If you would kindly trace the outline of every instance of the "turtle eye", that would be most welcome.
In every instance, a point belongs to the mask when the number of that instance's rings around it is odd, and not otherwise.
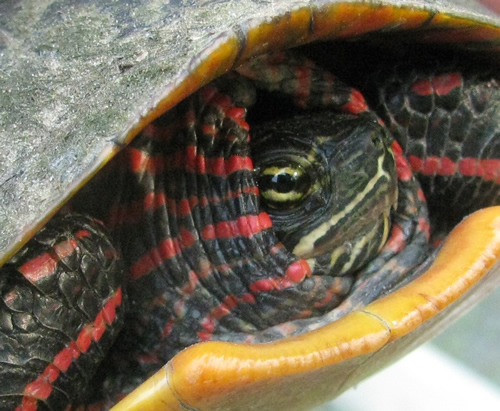
[[[311,180],[307,172],[299,164],[278,164],[274,165],[268,165],[260,170],[258,178],[258,183],[262,200],[271,208],[283,210],[295,207],[309,194],[311,187]]]

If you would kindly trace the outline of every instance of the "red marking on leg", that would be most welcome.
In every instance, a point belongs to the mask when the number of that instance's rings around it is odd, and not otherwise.
[[[361,92],[354,89],[351,93],[350,97],[349,102],[345,104],[342,108],[343,111],[349,113],[353,114],[357,114],[368,111],[368,106]]]
[[[199,282],[197,274],[193,271],[189,271],[188,276],[188,281],[186,285],[180,289],[181,293],[184,295],[188,295],[188,296],[193,294]]]
[[[76,340],[76,343],[80,352],[85,353],[88,351],[93,340],[93,333],[94,327],[92,326],[86,325],[81,329],[79,334]]]
[[[165,259],[169,259],[179,254],[181,250],[177,239],[168,238],[164,240],[155,248],[143,256],[135,263],[131,266],[130,273],[132,278],[137,279],[149,273],[153,270],[161,265]]]
[[[406,244],[405,236],[401,228],[398,224],[393,224],[390,237],[384,246],[384,250],[386,249],[392,251],[393,253],[397,253],[405,248]]]
[[[111,297],[95,318],[93,322],[84,324],[76,340],[70,342],[68,346],[55,355],[53,360],[35,380],[25,386],[21,406],[17,407],[16,410],[31,410],[35,411],[38,407],[38,400],[47,400],[53,391],[53,384],[60,376],[62,372],[66,372],[74,360],[80,357],[80,355],[86,353],[93,341],[96,342],[100,339],[101,335],[96,336],[94,330],[100,327],[104,318],[109,317],[109,312],[107,316],[105,311],[109,310],[109,305],[112,305],[114,311],[115,306],[121,304],[122,300],[122,292],[120,287]],[[114,314],[112,318],[117,318]]]
[[[244,303],[255,304],[256,302],[256,300],[254,295],[250,293],[246,293],[241,297],[241,301],[246,302]]]
[[[231,107],[225,113],[228,118],[233,120],[240,128],[248,131],[250,128],[248,124],[245,120],[246,114],[246,109],[238,107]]]
[[[420,201],[425,202],[426,202],[425,194],[424,193],[422,189],[421,188],[417,190],[417,196]]]
[[[28,397],[23,397],[22,404],[21,406],[16,407],[15,411],[36,411],[38,407],[37,402],[38,400],[34,398]]]
[[[237,229],[236,224],[232,221],[223,221],[225,222],[220,222],[215,225],[215,229],[217,237],[218,238],[232,238],[236,236],[237,234]]]
[[[311,274],[311,269],[309,265],[306,260],[301,259],[290,265],[287,269],[285,273],[286,278],[287,278],[294,283],[297,283],[303,281],[305,277],[310,277],[312,273]]]
[[[450,159],[447,157],[443,157],[440,162],[438,170],[439,175],[449,176],[454,175],[457,170],[456,164]]]
[[[231,99],[228,95],[220,93],[216,93],[212,98],[209,103],[210,105],[218,107],[224,114],[226,113],[228,109],[232,108],[232,104]]]
[[[94,328],[92,334],[92,339],[97,342],[101,339],[105,332],[107,327],[107,325],[102,312],[100,312],[97,316],[94,322],[95,327]],[[120,300],[120,304],[117,304],[118,305],[122,304]],[[116,304],[116,300],[115,303]]]
[[[208,241],[217,238],[217,237],[214,224],[210,224],[208,225],[207,225],[202,229],[201,236],[203,240]]]
[[[418,221],[417,230],[426,234],[427,240],[428,241],[429,241],[430,235],[430,226],[429,222],[425,219],[423,218],[419,218]]]
[[[434,90],[438,95],[442,96],[447,95],[453,90],[462,86],[463,82],[462,77],[459,73],[448,73],[443,75],[435,76],[432,80],[432,85]]]
[[[428,96],[432,94],[433,94],[433,88],[430,81],[428,80],[419,80],[412,85],[411,90],[418,95],[423,96]]]
[[[251,284],[250,284],[249,288],[252,293],[268,292],[272,290],[281,290],[292,287],[303,280],[305,277],[309,277],[311,274],[311,270],[309,264],[304,260],[300,260],[291,264],[287,269],[284,276],[258,280]]]
[[[400,146],[398,142],[393,142],[392,147],[393,152],[395,157],[396,168],[398,179],[402,181],[409,181],[412,177],[412,172],[409,164],[403,154],[402,148]]]
[[[72,362],[74,358],[78,358],[78,355],[75,353],[79,353],[78,347],[73,348],[71,344],[76,344],[72,341],[69,346],[60,351],[55,357],[53,363],[61,372],[66,372]]]
[[[500,160],[496,159],[489,159],[479,160],[475,158],[465,158],[456,163],[447,157],[442,157],[432,156],[422,159],[415,156],[409,156],[409,160],[413,170],[424,175],[435,175],[450,176],[458,173],[464,176],[479,177],[487,181],[495,181],[500,184]]]
[[[196,243],[197,239],[197,238],[194,234],[187,230],[183,227],[181,227],[180,234],[180,239],[182,246],[182,248],[187,248],[192,246]]]
[[[465,158],[459,162],[459,173],[465,176],[475,176],[477,171],[478,165],[477,159],[473,158]]]
[[[30,260],[21,266],[19,270],[27,280],[34,284],[35,284],[41,280],[54,274],[59,261],[71,255],[75,251],[78,246],[78,242],[74,239],[68,239],[70,240],[63,241],[57,244],[53,247],[53,251],[48,252]]]
[[[53,382],[58,378],[60,374],[60,370],[52,364],[49,364],[41,375],[44,378],[48,381]]]
[[[91,237],[91,233],[87,230],[80,230],[75,234],[75,238],[80,239],[87,238]]]
[[[429,157],[424,159],[422,168],[421,173],[425,175],[435,175],[437,172],[439,165],[439,163],[440,159],[435,157]]]
[[[110,299],[105,305],[103,309],[103,317],[105,321],[108,325],[112,325],[114,322],[116,318],[116,308],[113,299]]]
[[[38,377],[36,380],[28,384],[25,388],[23,393],[25,396],[29,396],[33,397],[37,399],[44,400],[48,398],[52,392],[52,384],[41,377]]]
[[[167,337],[171,334],[173,327],[175,323],[175,320],[171,318],[164,327],[161,334],[161,338],[163,339]]]
[[[197,169],[197,147],[195,146],[187,146],[186,149],[186,159],[185,168],[187,172],[195,172]]]
[[[42,279],[51,276],[55,272],[57,265],[58,260],[54,254],[50,253],[45,253],[30,260],[21,266],[19,270],[27,280],[35,284]]]
[[[423,96],[428,96],[434,94],[441,96],[448,95],[450,92],[458,87],[461,87],[463,83],[462,76],[458,73],[448,73],[436,76],[429,80],[420,80],[414,83],[411,90],[418,95]]]

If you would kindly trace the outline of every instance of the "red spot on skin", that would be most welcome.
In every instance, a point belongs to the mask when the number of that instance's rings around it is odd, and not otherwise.
[[[430,157],[425,159],[424,160],[423,166],[421,172],[421,173],[425,175],[435,175],[437,172],[439,165],[440,159],[435,157]]]
[[[185,170],[188,172],[192,172],[196,171],[197,167],[197,147],[195,146],[187,146],[186,149],[186,161]]]
[[[210,316],[211,316],[218,320],[223,317],[229,314],[231,312],[230,308],[225,304],[223,303],[219,305],[212,310],[211,309]]]
[[[59,376],[61,371],[52,364],[49,364],[44,371],[41,376],[45,379],[51,382],[55,381]]]
[[[23,397],[22,404],[22,405],[17,407],[14,411],[36,411],[38,407],[37,406],[37,399],[30,397]]]
[[[210,159],[209,162],[209,172],[215,175],[222,176],[226,176],[225,159],[222,157],[220,157],[216,159]]]
[[[390,250],[395,253],[397,253],[404,249],[406,245],[405,241],[405,237],[403,232],[401,228],[398,224],[393,224],[390,237],[387,242],[384,248]]]
[[[167,323],[163,329],[161,336],[163,338],[165,338],[169,336],[173,328],[174,322],[173,318],[172,320],[171,318]]]
[[[455,163],[450,159],[447,157],[442,157],[440,160],[438,169],[438,173],[439,175],[448,176],[455,174],[457,168]]]
[[[47,399],[50,395],[52,391],[52,385],[44,379],[39,377],[34,381],[26,386],[24,392],[25,395],[29,395],[34,397],[38,399]]]
[[[364,112],[368,110],[368,106],[362,94],[357,90],[353,90],[351,93],[350,101],[343,106],[342,110],[348,113],[354,114],[358,114]]]
[[[251,304],[255,304],[256,301],[254,295],[250,293],[246,293],[241,297],[241,301]]]
[[[258,217],[261,229],[268,229],[272,227],[272,221],[268,213],[264,212],[261,212]]]
[[[411,155],[407,157],[410,164],[412,170],[416,173],[421,171],[423,162],[420,158],[416,156]]]
[[[93,326],[91,326],[87,325],[82,328],[76,340],[76,343],[79,349],[82,353],[86,353],[88,350],[92,342],[93,338],[93,330],[94,330]]]
[[[432,94],[433,93],[433,89],[430,81],[428,80],[422,80],[415,82],[411,88],[412,91],[418,95],[423,96],[427,96]]]
[[[233,172],[238,171],[243,169],[243,158],[239,156],[235,155],[236,156],[231,156],[227,163],[227,173],[229,174]]]
[[[211,339],[212,335],[212,333],[208,332],[198,332],[197,335],[200,341],[209,341]]]
[[[226,111],[226,116],[234,120],[239,123],[240,120],[244,120],[246,115],[246,111],[244,108],[236,107],[232,107]]]
[[[120,287],[115,293],[114,298],[114,302],[117,307],[121,306],[123,298],[122,291],[122,290]]]
[[[311,270],[309,265],[306,260],[301,259],[291,264],[287,269],[285,273],[286,278],[293,282],[293,283],[297,283],[303,281],[305,277],[311,277]]]
[[[422,189],[418,189],[417,192],[417,196],[422,202],[426,202],[426,199],[424,193]]]
[[[178,211],[177,215],[180,217],[183,217],[188,215],[191,213],[191,209],[190,205],[189,200],[185,199],[182,199],[178,204],[178,208],[177,206]]]
[[[67,348],[66,348],[62,350],[55,356],[53,363],[58,369],[64,372],[68,369],[71,364],[73,357],[71,350]]]
[[[129,148],[127,151],[129,156],[129,167],[131,171],[137,174],[141,174],[147,172],[154,174],[163,172],[165,168],[165,158],[161,156],[152,157],[147,153],[137,149],[133,148]],[[174,160],[178,162],[180,161],[175,157],[173,159],[169,158],[168,169],[173,163],[174,165]],[[178,155],[175,152],[174,155]]]
[[[498,179],[500,172],[500,160],[495,159],[492,159],[488,160],[480,160],[483,170],[484,171],[483,178],[488,181],[494,180],[498,180]]]
[[[234,237],[237,233],[237,230],[232,221],[224,221],[226,222],[221,222],[217,223],[215,228],[216,232],[218,238],[230,238]]]
[[[114,310],[115,305],[121,305],[122,301],[122,292],[119,288],[110,298],[108,302],[102,310],[97,315],[93,323],[85,324],[81,330],[76,340],[71,342],[68,346],[55,355],[52,363],[48,365],[42,373],[33,381],[25,386],[22,406],[15,408],[24,411],[33,409],[37,410],[37,399],[45,400],[51,395],[53,388],[52,383],[58,379],[61,371],[65,373],[75,358],[76,360],[83,353],[87,352],[93,340],[98,342],[102,335],[101,331],[96,336],[96,330],[100,329],[103,325],[105,330],[105,318],[110,316],[105,312],[109,309],[108,304],[112,305]]]
[[[202,238],[202,239],[206,241],[215,239],[217,237],[216,234],[214,225],[211,224],[204,227],[201,234]]]
[[[427,240],[429,240],[430,236],[430,226],[428,222],[424,218],[420,218],[418,221],[418,225],[417,228],[418,230],[426,233]]]
[[[188,275],[189,280],[187,284],[183,287],[180,290],[182,294],[187,295],[192,295],[199,281],[197,275],[194,271],[190,271]]]
[[[103,315],[105,322],[109,325],[110,325],[115,321],[116,317],[116,308],[112,299],[110,299],[105,305],[103,309]]]
[[[213,333],[215,326],[213,319],[209,317],[205,317],[200,323],[200,326],[205,330],[211,333]]]
[[[258,293],[263,292],[267,292],[277,288],[275,282],[271,279],[262,279],[256,281],[249,286],[250,291],[255,294]]]
[[[423,96],[428,96],[434,94],[443,96],[448,94],[454,89],[462,85],[462,76],[458,73],[448,73],[434,77],[430,80],[421,80],[414,83],[411,90],[418,95]]]
[[[98,342],[106,331],[106,323],[104,320],[102,313],[97,314],[101,317],[98,320],[96,317],[95,326],[93,330],[92,337],[94,341]]]
[[[205,174],[207,172],[206,167],[206,159],[204,155],[198,155],[197,158],[197,172],[201,174]]]
[[[413,156],[408,157],[414,171],[426,175],[437,175],[450,176],[458,172],[465,176],[480,177],[487,181],[495,180],[499,184],[500,168],[500,160],[492,159],[479,160],[474,158],[466,158],[456,163],[447,157],[439,157],[433,156],[423,159]]]
[[[219,107],[224,113],[225,114],[226,113],[228,109],[232,107],[232,103],[230,98],[228,95],[220,93],[215,93],[210,102],[210,104],[219,106]]]
[[[128,152],[129,158],[129,166],[131,170],[135,173],[139,172],[146,169],[149,157],[147,154],[142,151],[138,150],[134,148],[129,148]]]
[[[57,261],[56,257],[49,253],[45,253],[30,260],[21,266],[19,270],[29,282],[35,283],[46,277],[50,276],[56,271]]]
[[[432,79],[432,85],[436,93],[441,96],[447,95],[456,88],[461,87],[462,83],[462,76],[458,73],[449,73],[437,76]]]
[[[467,176],[472,176],[476,175],[476,172],[478,167],[478,163],[476,159],[474,158],[466,158],[462,160],[461,160],[459,164],[459,171],[462,175]]]
[[[208,135],[213,136],[216,134],[216,128],[214,124],[203,124],[202,127],[202,132],[204,135]]]
[[[191,232],[187,230],[183,227],[181,227],[180,236],[181,241],[183,248],[187,248],[193,246],[195,243],[197,239]]]
[[[80,230],[75,234],[75,238],[80,239],[85,238],[89,238],[91,235],[89,231],[87,230]]]
[[[329,292],[325,297],[324,299],[315,303],[314,306],[316,308],[320,308],[324,306],[329,303],[332,299],[333,297],[333,293]]]
[[[392,149],[395,157],[396,169],[399,180],[404,181],[409,181],[412,177],[412,172],[408,163],[405,157],[403,156],[401,147],[396,141],[392,145]]]

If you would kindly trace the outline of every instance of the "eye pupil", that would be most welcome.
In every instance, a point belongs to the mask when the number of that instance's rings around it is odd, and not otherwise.
[[[269,165],[260,172],[258,182],[262,199],[270,207],[283,209],[296,206],[309,192],[311,183],[309,175],[298,165],[281,165]]]
[[[294,190],[296,187],[298,179],[298,173],[296,172],[290,173],[284,170],[282,170],[271,178],[272,188],[276,191],[280,193],[286,193]]]

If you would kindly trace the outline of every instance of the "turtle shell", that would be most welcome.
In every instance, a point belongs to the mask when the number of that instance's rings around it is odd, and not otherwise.
[[[492,66],[498,66],[500,51],[500,18],[476,0],[400,0],[364,2],[352,1],[225,0],[200,2],[184,1],[47,0],[6,0],[0,4],[0,228],[0,265],[4,263],[140,130],[202,86],[251,57],[273,50],[295,47],[314,42],[344,39],[376,39],[384,41],[403,37],[409,41],[455,47],[486,56]],[[328,326],[304,335],[260,347],[221,343],[201,343],[180,353],[139,392],[126,398],[117,409],[171,409],[249,409],[297,409],[311,407],[337,395],[394,360],[436,333],[444,324],[484,296],[500,279],[497,272],[500,253],[500,207],[479,211],[454,230],[431,268],[413,283]],[[149,394],[159,387],[163,396]]]

